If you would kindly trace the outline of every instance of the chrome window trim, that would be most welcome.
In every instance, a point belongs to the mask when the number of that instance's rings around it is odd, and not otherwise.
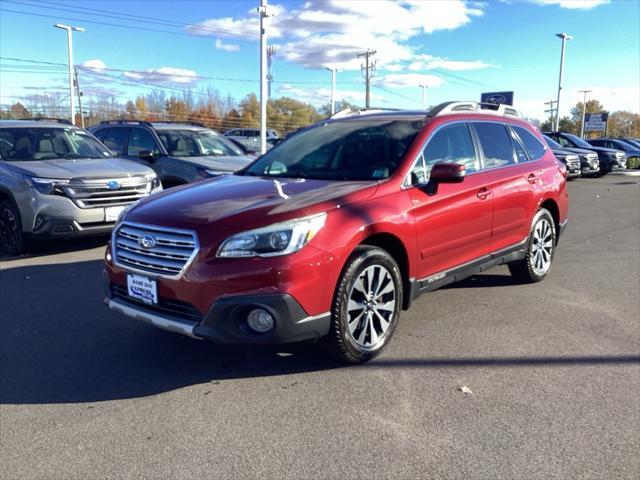
[[[113,229],[111,236],[111,254],[114,265],[122,269],[126,272],[130,272],[151,278],[159,278],[175,280],[180,280],[189,266],[190,266],[200,250],[199,240],[196,232],[192,230],[164,227],[127,221],[123,221]],[[193,251],[181,269],[177,274],[171,275],[151,272],[120,264],[117,259],[116,252],[116,239],[117,233],[121,227],[127,225],[135,228],[144,229],[149,229],[167,232],[168,233],[178,233],[187,235],[191,235],[194,241],[194,247]]]

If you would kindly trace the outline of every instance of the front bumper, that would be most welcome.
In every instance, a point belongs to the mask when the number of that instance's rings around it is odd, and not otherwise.
[[[105,302],[111,310],[171,332],[178,333],[197,339],[205,339],[221,343],[278,344],[318,339],[328,334],[330,325],[330,312],[310,317],[292,296],[284,294],[243,295],[224,297],[217,300],[205,315],[198,319],[191,315],[182,315],[174,313],[165,305],[149,306],[123,295],[117,285],[108,283],[106,272],[104,276],[105,288]],[[264,334],[253,332],[246,323],[247,313],[256,308],[267,310],[275,320],[275,326],[271,331]]]

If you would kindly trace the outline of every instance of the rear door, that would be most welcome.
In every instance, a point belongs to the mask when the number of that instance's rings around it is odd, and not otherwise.
[[[468,125],[462,122],[441,126],[431,135],[417,160],[406,182],[412,201],[412,213],[415,219],[418,249],[419,278],[423,279],[446,270],[456,267],[487,254],[489,250],[492,216],[492,196],[486,185],[486,175],[479,170],[479,161]],[[461,183],[440,183],[435,194],[427,188],[430,169],[438,162],[463,163],[466,168],[466,176]]]
[[[473,128],[481,148],[483,167],[488,179],[488,184],[493,196],[493,216],[490,251],[494,252],[509,248],[518,244],[527,238],[532,217],[537,207],[539,185],[542,180],[542,172],[531,159],[513,130],[502,122],[472,122]],[[546,151],[543,145],[542,152]]]

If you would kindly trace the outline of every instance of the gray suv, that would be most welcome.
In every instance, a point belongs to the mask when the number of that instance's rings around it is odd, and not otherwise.
[[[67,121],[42,121],[4,120],[0,123],[0,251],[15,256],[22,251],[27,237],[38,238],[67,237],[108,233],[123,210],[138,200],[163,189],[156,174],[148,167],[118,158],[88,132],[72,125]]]
[[[137,161],[153,168],[160,178],[164,188],[168,188],[223,174],[232,173],[247,166],[253,159],[246,156],[242,150],[220,134],[197,123],[177,123],[116,120],[103,122],[90,129],[108,148],[125,158]]]

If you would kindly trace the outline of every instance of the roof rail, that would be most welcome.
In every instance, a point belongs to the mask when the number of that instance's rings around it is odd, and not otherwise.
[[[185,125],[198,126],[196,127],[208,128],[203,124],[199,122],[189,121],[153,121],[152,124],[168,124]]]
[[[434,117],[447,114],[463,113],[474,112],[478,113],[483,111],[489,110],[496,115],[517,117],[518,118],[522,118],[522,116],[516,108],[510,105],[486,103],[471,101],[454,101],[450,102],[446,102],[438,105],[429,110],[426,114],[430,117]]]
[[[332,119],[336,119],[354,116],[387,112],[392,111],[399,111],[399,109],[389,108],[367,108],[347,107],[335,113],[328,118]]]
[[[127,124],[135,124],[151,126],[151,123],[147,121],[141,120],[127,120],[120,119],[116,120],[105,120],[100,122],[100,125],[106,125]]]
[[[67,119],[48,117],[36,117],[32,118],[26,118],[21,120],[28,121],[36,121],[51,122],[65,124],[69,125],[73,125],[71,121]]]

